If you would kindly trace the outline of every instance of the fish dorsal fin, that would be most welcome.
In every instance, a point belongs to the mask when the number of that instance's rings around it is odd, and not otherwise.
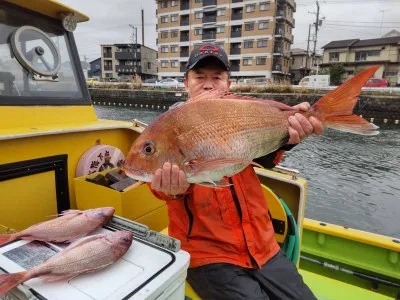
[[[227,94],[229,94],[229,92],[221,90],[215,89],[211,89],[213,90],[206,91],[195,97],[188,99],[187,102],[202,101],[200,100],[215,99],[222,98]]]
[[[63,216],[73,214],[81,214],[84,212],[80,210],[65,210],[67,211],[62,211],[60,215],[59,213],[59,216]]]
[[[282,111],[291,111],[295,112],[300,110],[295,109],[294,108],[283,103],[272,100],[271,100],[249,96],[240,95],[231,93],[227,93],[221,98],[226,99],[231,99],[244,100],[260,102],[265,104],[279,109]]]

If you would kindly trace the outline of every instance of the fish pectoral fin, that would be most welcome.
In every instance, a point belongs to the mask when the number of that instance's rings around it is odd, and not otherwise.
[[[206,171],[210,171],[221,168],[228,165],[234,165],[241,164],[254,165],[258,167],[263,168],[264,167],[257,163],[250,160],[239,159],[233,158],[216,158],[218,159],[198,160],[193,160],[184,164],[196,173],[204,172]]]
[[[211,182],[206,182],[196,183],[196,184],[207,187],[213,188],[230,187],[232,184],[220,181],[209,181]]]

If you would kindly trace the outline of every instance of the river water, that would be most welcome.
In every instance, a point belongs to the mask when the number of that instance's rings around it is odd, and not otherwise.
[[[290,168],[300,170],[300,176],[308,180],[308,193],[305,216],[309,218],[394,237],[400,238],[400,125],[395,128],[384,128],[379,135],[370,137],[344,133],[327,129],[322,136],[313,136],[286,153],[281,165]],[[136,119],[149,124],[162,112],[149,110],[114,107],[108,107],[94,106],[99,118],[131,121]]]

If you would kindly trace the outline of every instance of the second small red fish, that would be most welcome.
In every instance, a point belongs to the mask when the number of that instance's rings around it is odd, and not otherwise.
[[[115,211],[115,209],[111,207],[102,207],[83,211],[77,210],[69,210],[62,213],[60,217],[34,225],[26,229],[16,233],[10,234],[0,235],[0,246],[18,239],[43,241],[52,242],[69,242],[85,236],[100,228],[110,221]]]

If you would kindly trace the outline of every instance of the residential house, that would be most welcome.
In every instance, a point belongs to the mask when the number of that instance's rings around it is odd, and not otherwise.
[[[155,78],[157,74],[157,51],[148,47],[138,44],[114,44],[112,45],[101,45],[101,55],[102,79],[111,79],[126,80],[138,74],[143,80],[150,78]]]
[[[334,64],[341,63],[345,68],[347,72],[344,77],[343,81],[362,70],[373,65],[380,65],[379,69],[375,74],[375,78],[384,78],[388,81],[390,86],[394,86],[400,84],[400,36],[394,36],[392,37],[388,37],[364,40],[356,39],[333,41],[322,47],[324,50],[322,67],[328,67]]]
[[[297,84],[302,78],[311,74],[316,74],[320,64],[322,63],[322,55],[318,54],[314,57],[309,54],[307,56],[307,51],[303,49],[297,48],[293,48],[291,51],[291,59],[290,70],[292,82],[293,84]]]
[[[100,79],[101,77],[102,72],[101,63],[101,57],[89,62],[90,66],[90,68],[88,72],[88,77],[91,78],[95,78]]]

